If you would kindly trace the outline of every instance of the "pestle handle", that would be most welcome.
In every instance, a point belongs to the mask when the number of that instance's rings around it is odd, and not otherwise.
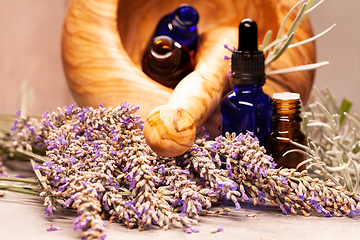
[[[224,42],[233,45],[237,43],[237,31],[236,27],[219,27],[205,32],[201,35],[197,55],[198,60],[195,71],[184,78],[176,87],[167,104],[156,108],[148,115],[144,125],[144,133],[147,144],[156,152],[161,155],[168,157],[172,157],[180,155],[189,149],[195,140],[196,132],[201,128],[205,121],[215,110],[220,102],[223,94],[228,86],[227,81],[228,77],[226,69],[229,69],[229,62],[223,60],[225,55],[229,55],[229,51],[224,48]]]

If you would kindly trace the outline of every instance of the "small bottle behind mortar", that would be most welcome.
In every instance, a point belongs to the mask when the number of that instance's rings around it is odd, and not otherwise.
[[[174,89],[178,82],[191,72],[194,70],[194,61],[188,49],[182,46],[178,43],[173,41],[170,37],[164,36],[156,36],[150,43],[145,53],[143,58],[142,65],[143,72],[156,81],[166,86]]]
[[[154,34],[154,37],[163,35],[167,36],[171,38],[175,41],[188,48],[190,52],[195,51],[197,43],[198,33],[197,28],[197,24],[199,20],[199,15],[197,11],[191,6],[187,4],[182,4],[176,9],[172,13],[168,14],[161,19],[158,24]]]
[[[301,131],[301,123],[302,119],[301,117],[300,95],[296,93],[283,92],[285,93],[276,93],[272,95],[274,100],[272,108],[273,110],[273,115],[271,119],[271,131],[266,141],[267,154],[271,154],[277,164],[277,167],[295,168],[299,163],[305,160],[305,156],[303,154],[296,152],[291,152],[284,156],[282,155],[289,150],[297,148],[290,140],[305,145],[306,143],[306,136]],[[301,171],[305,169],[305,164],[298,169]]]
[[[265,76],[264,53],[258,50],[257,39],[258,35],[256,22],[251,19],[244,19],[239,26],[239,37],[238,50],[233,52],[231,60],[231,66],[230,83],[234,89],[221,101],[221,131],[223,136],[227,132],[231,133],[234,132],[238,134],[249,131],[254,133],[260,141],[260,145],[264,146],[266,137],[270,130],[270,118],[272,114],[271,107],[271,98],[263,92],[262,88],[265,83],[266,78]]]

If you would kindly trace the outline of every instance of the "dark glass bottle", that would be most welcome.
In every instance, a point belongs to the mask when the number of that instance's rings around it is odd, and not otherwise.
[[[274,102],[273,103],[273,115],[271,119],[271,132],[267,138],[266,145],[267,153],[271,154],[277,164],[277,167],[295,168],[299,163],[305,160],[305,155],[297,152],[291,152],[284,156],[282,155],[287,151],[298,147],[291,143],[290,140],[305,145],[306,143],[306,136],[301,131],[301,120],[302,122],[300,107],[300,95],[296,93],[290,93],[287,92],[283,93],[277,93],[273,95]],[[305,169],[305,164],[298,169],[301,171]]]
[[[264,60],[264,56],[263,52],[258,50],[257,41],[257,25],[252,19],[244,19],[239,26],[239,43],[238,50],[233,52],[232,57],[230,80],[233,90],[221,101],[221,131],[223,135],[227,132],[243,133],[248,131],[253,132],[260,142],[260,145],[264,146],[266,137],[270,130],[270,118],[272,114],[271,107],[272,100],[268,95],[264,93],[262,88],[265,82]]]
[[[179,43],[175,42],[170,38],[166,36],[159,36],[154,38],[148,47],[143,58],[142,65],[143,72],[156,81],[166,86],[174,89],[178,82],[191,72],[194,70],[194,61],[187,48],[180,45]]]
[[[165,16],[160,20],[155,31],[154,37],[163,35],[167,36],[171,38],[176,42],[180,43],[181,45],[187,47],[191,51],[195,50],[197,42],[198,33],[197,28],[197,24],[199,20],[199,16],[197,11],[191,6],[187,4],[182,4],[176,9],[171,13]]]

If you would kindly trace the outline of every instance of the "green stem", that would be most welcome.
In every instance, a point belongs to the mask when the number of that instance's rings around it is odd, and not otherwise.
[[[3,190],[15,192],[27,194],[38,196],[39,196],[40,192],[41,191],[37,191],[27,190],[22,187],[7,185],[0,185],[0,190]]]
[[[17,182],[28,183],[36,183],[37,185],[38,181],[36,179],[30,178],[24,178],[8,177],[0,177],[0,180],[9,181]]]
[[[344,176],[344,178],[346,185],[347,189],[351,192],[355,191],[354,190],[352,184],[351,178],[348,168],[344,168],[342,171]],[[345,166],[345,163],[340,152],[337,152],[338,159],[339,161],[339,165],[341,166]],[[349,162],[349,159],[348,160]]]
[[[44,180],[44,178],[41,174],[39,170],[34,170],[35,173],[37,177],[44,189],[47,189],[48,187]],[[35,164],[36,164],[34,160],[32,159],[30,159],[30,161],[32,165],[33,169]]]
[[[23,149],[19,147],[15,149],[17,150],[15,151],[17,151],[28,156],[33,158],[38,161],[43,162],[49,161],[48,160],[47,158],[40,155],[34,153],[30,151]]]

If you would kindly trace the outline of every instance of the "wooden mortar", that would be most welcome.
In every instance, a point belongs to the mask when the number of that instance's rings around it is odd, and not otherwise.
[[[147,142],[156,152],[165,156],[176,156],[182,154],[192,145],[197,132],[204,124],[211,137],[219,135],[220,116],[218,106],[223,95],[229,90],[228,81],[229,62],[222,59],[225,55],[232,55],[222,45],[237,46],[237,27],[241,20],[248,17],[254,19],[259,27],[259,44],[267,30],[271,29],[275,36],[285,16],[298,0],[239,0],[235,1],[225,0],[194,0],[186,1],[198,10],[200,16],[198,49],[196,53],[196,67],[193,73],[184,78],[174,90],[167,88],[152,80],[141,71],[141,60],[146,46],[160,18],[184,2],[176,0],[71,0],[64,21],[62,36],[62,55],[64,71],[70,89],[77,105],[97,107],[101,104],[114,107],[123,102],[133,103],[140,106],[139,114],[143,118],[147,117],[144,127],[144,134]],[[287,91],[300,93],[303,103],[307,102],[313,84],[314,71],[299,72],[273,76],[268,78],[263,90],[272,97],[272,93]],[[288,50],[266,70],[272,70],[301,65],[315,62],[315,46],[313,42]],[[310,20],[306,18],[297,30],[293,42],[297,42],[313,36]],[[297,14],[293,13],[285,25],[284,32],[288,29]]]

